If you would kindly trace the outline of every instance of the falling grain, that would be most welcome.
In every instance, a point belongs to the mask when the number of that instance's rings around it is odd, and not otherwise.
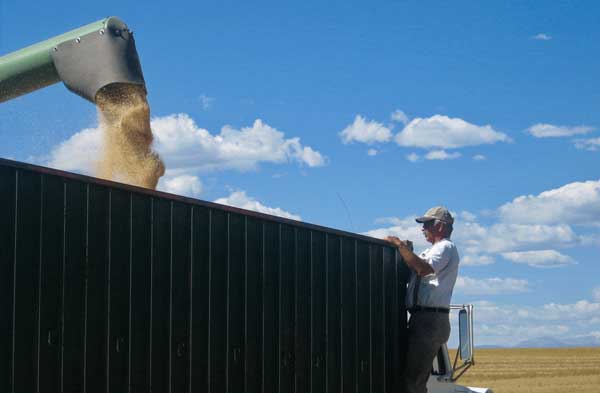
[[[103,148],[98,167],[98,176],[104,178],[147,188],[155,189],[159,179],[165,172],[164,164],[156,152],[152,150],[153,135],[150,125],[150,111],[144,87],[130,84],[112,84],[99,91],[96,97],[96,102],[99,114],[101,128],[103,135]]]

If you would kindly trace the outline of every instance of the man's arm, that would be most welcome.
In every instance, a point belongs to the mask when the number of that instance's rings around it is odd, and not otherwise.
[[[422,259],[413,252],[407,243],[394,236],[387,236],[384,240],[388,241],[398,248],[400,254],[407,265],[412,269],[420,276],[426,276],[430,274],[435,273],[431,265]]]

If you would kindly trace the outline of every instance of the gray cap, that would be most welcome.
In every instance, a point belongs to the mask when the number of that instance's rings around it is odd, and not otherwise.
[[[448,209],[442,206],[437,206],[428,210],[423,216],[416,218],[417,223],[422,223],[437,219],[438,220],[448,224],[453,224],[454,220]]]

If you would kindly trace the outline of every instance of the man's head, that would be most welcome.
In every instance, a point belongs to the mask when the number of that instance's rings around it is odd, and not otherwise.
[[[433,244],[445,238],[450,238],[453,228],[454,219],[446,207],[438,206],[430,209],[421,217],[416,218],[416,221],[423,224],[423,232],[427,241]]]

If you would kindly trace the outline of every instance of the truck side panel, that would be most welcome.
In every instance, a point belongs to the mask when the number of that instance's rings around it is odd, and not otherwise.
[[[2,225],[0,225],[0,315],[4,316],[0,321],[0,391],[13,392],[13,342],[14,281],[15,257],[14,253],[15,247],[16,195],[16,171],[13,167],[0,166],[0,217],[2,217]]]
[[[0,320],[0,391],[13,393],[78,391],[93,392],[235,392],[276,393],[398,392],[406,323],[404,304],[407,269],[395,251],[384,242],[359,235],[228,207],[0,159],[0,311],[5,317]]]

